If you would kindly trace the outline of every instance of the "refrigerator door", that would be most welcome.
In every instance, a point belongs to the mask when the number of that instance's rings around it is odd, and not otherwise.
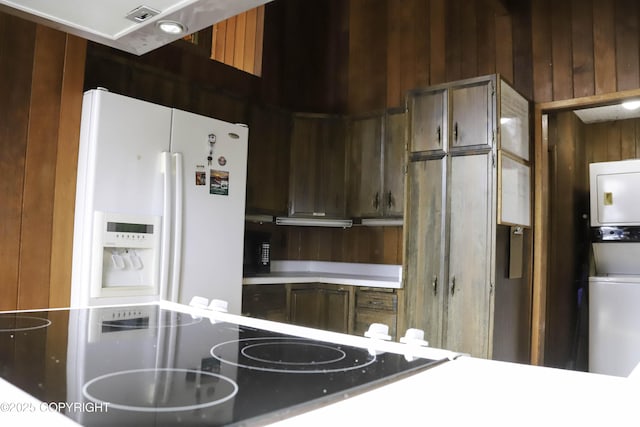
[[[181,207],[177,206],[174,215],[178,220],[175,225],[174,240],[180,248],[173,256],[181,258],[181,262],[172,263],[174,281],[170,286],[168,298],[186,304],[195,296],[224,300],[229,303],[229,312],[239,314],[241,307],[242,268],[248,128],[174,109],[171,139],[171,147],[178,170],[182,169],[182,187],[175,190],[176,199],[182,199]]]
[[[100,231],[96,219],[96,212],[129,216],[158,218],[162,213],[163,186],[160,152],[169,150],[170,141],[171,109],[101,90],[91,90],[84,94],[78,165],[78,178],[77,182],[72,277],[72,306],[134,302],[126,299],[130,290],[124,289],[122,295],[114,296],[115,289],[110,289],[111,298],[96,298],[91,281],[92,274],[99,282],[101,273],[96,274],[96,266],[103,269],[112,268],[129,269],[135,273],[139,263],[125,264],[129,256],[125,248],[115,247],[96,248],[95,244]],[[134,300],[157,300],[159,296],[156,291],[156,295]],[[113,257],[125,259],[120,264],[110,261]],[[144,266],[158,270],[157,266]],[[157,280],[152,286],[157,289]],[[98,259],[104,257],[104,262]]]

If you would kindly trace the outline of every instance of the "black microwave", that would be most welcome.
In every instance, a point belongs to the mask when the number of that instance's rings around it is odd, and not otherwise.
[[[243,265],[243,276],[249,276],[259,274],[270,273],[271,249],[271,237],[269,233],[250,231],[246,231],[244,238]]]

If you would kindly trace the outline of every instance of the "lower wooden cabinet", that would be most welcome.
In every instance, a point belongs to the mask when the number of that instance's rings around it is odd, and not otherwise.
[[[287,303],[287,292],[286,285],[282,284],[268,284],[266,285],[243,285],[242,298],[242,314],[246,316],[275,321],[283,322],[287,322],[289,317]]]
[[[304,284],[291,286],[290,293],[290,323],[336,332],[349,333],[352,328],[350,324],[350,309],[353,299],[353,287],[324,284]]]
[[[311,284],[277,284],[243,285],[242,315],[274,321],[293,323],[297,325],[362,336],[373,322],[387,324],[392,339],[397,340],[398,291],[394,289],[361,287],[356,286],[315,283]]]
[[[353,333],[356,335],[363,335],[371,323],[381,323],[389,326],[389,335],[395,340],[397,337],[398,296],[396,291],[392,289],[374,288],[358,288],[356,292],[355,315],[355,325]]]

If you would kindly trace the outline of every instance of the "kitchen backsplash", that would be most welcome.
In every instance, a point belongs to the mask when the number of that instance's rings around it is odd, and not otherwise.
[[[271,236],[271,260],[310,260],[340,262],[402,265],[402,227],[397,226],[389,227],[362,227],[356,226],[346,229],[334,228],[276,226],[275,224],[258,224],[246,222],[246,229],[269,232]]]

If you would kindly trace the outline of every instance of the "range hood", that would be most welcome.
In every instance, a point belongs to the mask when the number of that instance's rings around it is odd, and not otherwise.
[[[248,10],[269,2],[270,0],[105,0],[101,1],[85,0],[0,0],[0,10],[41,24],[137,55],[141,55],[178,39]],[[160,28],[165,25],[169,25],[168,31],[177,32],[166,32]]]

